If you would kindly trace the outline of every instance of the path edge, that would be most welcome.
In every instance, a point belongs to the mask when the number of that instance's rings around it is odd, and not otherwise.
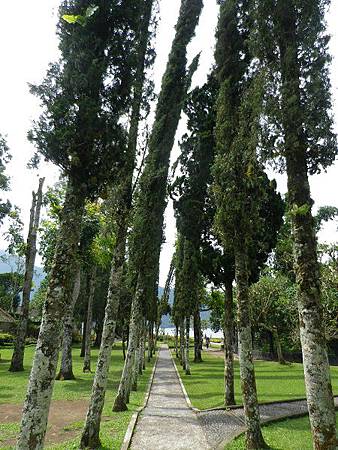
[[[261,419],[261,421],[260,421],[262,425],[267,425],[273,423],[279,422],[280,421],[284,421],[288,419],[295,419],[308,416],[310,412],[306,411],[308,412],[301,412],[290,414],[286,414],[282,416],[277,417],[268,419]],[[228,438],[224,439],[217,445],[216,450],[224,450],[225,445],[229,444],[242,435],[246,433],[246,427],[242,427],[244,428],[240,429],[232,435],[230,439]],[[338,411],[338,405],[335,405],[335,410]],[[336,397],[335,395],[334,398]]]
[[[180,375],[176,365],[176,363],[172,353],[171,349],[169,349],[171,357],[174,367],[177,376],[186,402],[189,408],[195,413],[201,412],[200,411],[200,410],[192,405],[191,401],[188,395],[183,382]]]
[[[132,439],[137,422],[140,414],[144,409],[147,405],[149,400],[151,388],[153,383],[156,368],[160,352],[159,348],[156,358],[152,371],[148,385],[144,401],[142,406],[138,407],[136,411],[133,414],[131,418],[120,450],[128,450]]]

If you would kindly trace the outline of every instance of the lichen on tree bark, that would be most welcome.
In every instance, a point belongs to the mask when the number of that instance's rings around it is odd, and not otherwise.
[[[84,196],[72,187],[72,183],[68,182],[66,197],[62,213],[59,237],[50,276],[50,281],[44,306],[41,326],[25,401],[24,405],[20,431],[17,444],[18,449],[43,449],[50,404],[56,372],[58,356],[61,344],[63,318],[69,307],[68,298],[71,291],[76,267],[75,261],[81,228],[81,221],[84,209]]]

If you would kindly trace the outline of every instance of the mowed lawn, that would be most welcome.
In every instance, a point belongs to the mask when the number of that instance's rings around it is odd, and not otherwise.
[[[312,450],[313,446],[310,429],[309,417],[300,417],[302,418],[289,419],[269,424],[262,427],[263,434],[266,441],[272,450]],[[240,437],[236,439],[231,443],[225,446],[225,450],[245,450],[245,438],[243,434]],[[338,413],[336,416],[337,427],[338,429]]]
[[[118,344],[113,348],[108,387],[103,415],[104,419],[101,428],[102,449],[106,450],[114,448],[120,448],[131,417],[137,408],[143,404],[145,395],[155,358],[147,365],[147,369],[139,379],[138,391],[132,393],[130,398],[129,411],[114,414],[111,410],[114,398],[116,394],[123,365],[122,347]],[[0,365],[0,409],[5,408],[5,404],[12,403],[22,404],[24,400],[32,361],[34,353],[34,346],[28,346],[25,352],[25,371],[20,373],[12,373],[8,371],[12,349],[0,349],[1,358]],[[82,373],[83,358],[79,358],[80,348],[73,348],[73,369],[76,380],[70,381],[55,381],[53,395],[53,400],[85,400],[90,398],[94,373],[86,374]],[[19,423],[0,424],[0,450],[11,449],[1,444],[17,435]],[[45,447],[56,450],[68,450],[78,448],[78,438],[55,445]],[[67,424],[67,429],[81,433],[83,421],[78,421]],[[92,349],[92,369],[94,372],[98,354],[98,349]]]
[[[224,406],[224,361],[223,357],[213,355],[210,353],[202,352],[203,362],[197,364],[191,363],[191,375],[187,377],[176,359],[176,363],[187,392],[194,407],[201,409],[205,409]],[[305,397],[305,388],[302,364],[294,363],[287,365],[281,365],[275,362],[259,361],[255,361],[255,368],[258,397],[259,402],[271,402],[275,401],[296,399]],[[242,402],[240,389],[239,366],[238,361],[235,361],[235,398],[237,405]],[[334,393],[338,395],[338,367],[331,367],[332,384]]]

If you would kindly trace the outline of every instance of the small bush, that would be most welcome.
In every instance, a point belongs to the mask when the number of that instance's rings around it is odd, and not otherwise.
[[[5,345],[12,344],[14,340],[14,336],[12,334],[8,333],[0,333],[0,346],[3,345]]]

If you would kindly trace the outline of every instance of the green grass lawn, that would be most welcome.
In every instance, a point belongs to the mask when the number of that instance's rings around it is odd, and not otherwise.
[[[263,426],[263,434],[266,441],[268,443],[272,450],[312,450],[313,448],[312,440],[311,436],[309,419],[307,416],[302,418],[289,419],[273,423]],[[225,445],[225,450],[243,450],[246,448],[244,435],[242,435],[226,446]],[[337,428],[338,426],[338,413],[336,416]]]
[[[176,363],[187,392],[194,407],[201,409],[205,409],[224,406],[224,361],[222,357],[216,356],[209,353],[203,352],[203,363],[196,364],[191,362],[191,376],[187,376],[176,359]],[[255,361],[255,368],[258,396],[259,402],[269,402],[283,400],[288,400],[305,397],[305,390],[302,364],[294,363],[284,366],[275,362],[259,361]],[[241,403],[241,398],[239,374],[239,363],[235,360],[235,397],[237,405]],[[334,394],[338,394],[338,367],[332,367],[331,371]]]
[[[145,394],[155,357],[149,365],[143,375],[139,379],[139,388],[137,392],[133,392],[130,399],[129,410],[121,413],[110,412],[117,389],[123,366],[122,350],[120,345],[115,345],[112,354],[112,359],[105,405],[103,413],[105,417],[101,427],[101,438],[104,450],[120,448],[131,417],[137,408],[143,404]],[[8,373],[12,349],[1,349],[0,376],[0,404],[11,403],[22,403],[25,397],[29,373],[34,352],[34,346],[28,346],[25,352],[25,371],[20,373]],[[86,399],[90,397],[94,373],[84,374],[82,370],[83,358],[79,357],[80,349],[73,348],[73,369],[76,380],[70,381],[55,381],[53,396],[53,400],[75,400]],[[0,450],[7,450],[11,447],[1,447],[1,441],[15,437],[18,430],[18,424],[13,423],[9,424],[0,424]],[[54,445],[46,448],[57,450],[68,450],[77,448],[78,438],[65,442],[60,445]],[[68,423],[68,429],[81,431],[83,422]],[[94,370],[98,354],[98,349],[92,349],[92,370]]]

